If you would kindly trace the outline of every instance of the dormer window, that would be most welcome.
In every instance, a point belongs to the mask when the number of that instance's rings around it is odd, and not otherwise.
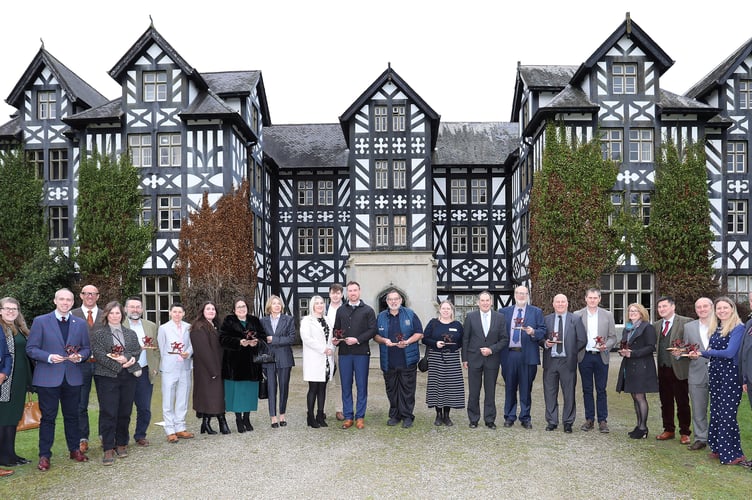
[[[741,80],[739,83],[739,105],[740,109],[752,109],[752,80]]]
[[[151,71],[143,73],[143,98],[144,102],[167,101],[167,76],[166,71]]]
[[[41,120],[50,120],[56,118],[56,91],[38,91],[37,96],[37,118]]]
[[[637,86],[637,64],[618,64],[614,63],[612,67],[612,90],[614,94],[635,94]]]

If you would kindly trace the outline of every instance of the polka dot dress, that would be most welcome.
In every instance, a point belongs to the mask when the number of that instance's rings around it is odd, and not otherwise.
[[[734,358],[711,357],[709,370],[710,408],[710,418],[708,442],[711,451],[717,453],[722,464],[726,464],[743,455],[737,418],[737,411],[742,395],[742,389],[739,377],[738,367],[734,365]],[[727,350],[732,334],[740,334],[735,330],[725,337],[720,337],[720,327],[709,339],[709,349],[720,350]]]

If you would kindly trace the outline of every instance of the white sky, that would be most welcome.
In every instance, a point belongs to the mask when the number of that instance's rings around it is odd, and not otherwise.
[[[621,2],[590,0],[567,2],[548,0],[442,0],[215,0],[208,2],[141,0],[114,2],[107,0],[38,0],[27,2],[4,2],[0,14],[0,125],[15,110],[4,102],[39,49],[41,37],[48,51],[109,99],[119,97],[119,88],[107,73],[149,26],[150,14],[158,31],[198,72],[262,70],[272,123],[336,123],[339,116],[389,65],[446,121],[509,121],[518,60],[523,64],[581,65],[620,24],[629,10],[631,17],[676,63],[662,77],[661,88],[682,94],[752,36],[752,3],[748,0],[691,3],[675,0],[636,0]]]

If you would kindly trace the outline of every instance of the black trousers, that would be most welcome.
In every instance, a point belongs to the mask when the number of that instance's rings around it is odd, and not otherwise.
[[[389,413],[389,417],[393,419],[414,419],[415,394],[416,390],[417,372],[416,365],[410,367],[389,369],[384,374],[387,396],[390,404]]]
[[[117,377],[109,377],[98,375],[94,375],[100,411],[99,420],[99,428],[102,433],[102,442],[104,451],[113,449],[117,446],[127,446],[129,439],[129,426],[134,400],[137,378],[124,369],[119,372]],[[142,377],[148,377],[148,373],[142,373]]]
[[[659,394],[661,405],[661,411],[664,430],[668,432],[675,432],[676,429],[674,415],[675,402],[676,404],[676,413],[679,423],[679,430],[681,435],[690,435],[691,413],[689,399],[688,384],[688,380],[679,380],[674,373],[673,368],[660,366],[659,365],[658,370]]]

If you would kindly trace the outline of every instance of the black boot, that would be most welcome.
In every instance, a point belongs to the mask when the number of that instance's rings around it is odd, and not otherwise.
[[[242,415],[241,413],[235,413],[236,422],[237,428],[238,433],[243,433],[245,432],[245,428]]]
[[[309,427],[316,428],[320,428],[320,426],[316,419],[313,416],[312,412],[308,412],[307,417],[307,424]]]
[[[244,412],[242,416],[242,423],[243,421],[245,431],[253,431],[254,429],[250,421],[250,412]]]
[[[201,435],[202,434],[206,433],[212,435],[218,433],[214,430],[213,430],[210,424],[211,417],[207,416],[203,416],[202,418],[202,422],[200,430]]]
[[[440,426],[444,424],[443,411],[441,407],[436,407],[436,418],[434,422],[435,427],[436,426]]]
[[[217,419],[219,423],[219,428],[221,433],[223,434],[227,434],[231,433],[229,428],[224,414],[222,414],[217,416]]]
[[[454,425],[452,421],[449,416],[450,411],[450,407],[444,407],[443,410],[443,422],[445,426],[452,426]]]
[[[328,427],[328,424],[326,422],[326,416],[324,412],[320,410],[317,414],[316,420],[318,423],[320,427]]]

